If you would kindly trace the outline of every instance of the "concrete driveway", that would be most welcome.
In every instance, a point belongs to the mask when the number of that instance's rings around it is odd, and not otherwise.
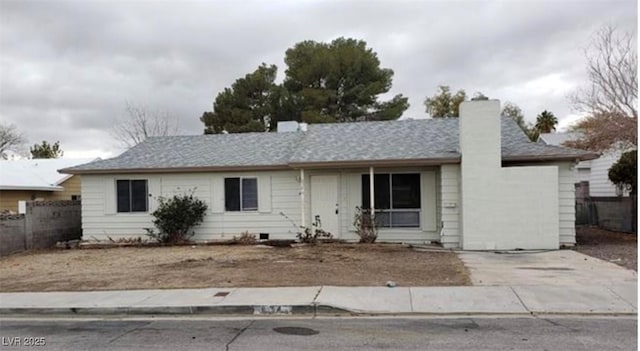
[[[459,256],[470,271],[472,283],[476,285],[566,285],[574,286],[591,285],[604,285],[637,284],[637,273],[614,264],[607,262],[570,250],[557,250],[559,251],[506,253],[484,252],[460,252]]]
[[[570,250],[558,250],[560,251],[503,253],[487,252],[460,252],[459,256],[470,271],[472,283],[479,288],[490,286],[508,288],[514,293],[524,308],[533,313],[613,313],[630,312],[637,313],[637,272]]]

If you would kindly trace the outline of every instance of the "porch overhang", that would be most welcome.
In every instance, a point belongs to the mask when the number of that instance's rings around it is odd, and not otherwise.
[[[289,166],[295,169],[302,169],[300,168],[311,169],[348,168],[391,167],[434,166],[445,164],[459,164],[461,160],[461,156],[455,156],[457,157],[433,159],[398,159],[376,160],[334,161],[310,162],[297,162],[289,163]]]

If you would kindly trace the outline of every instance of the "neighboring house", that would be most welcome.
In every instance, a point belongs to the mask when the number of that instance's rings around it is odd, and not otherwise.
[[[35,159],[0,161],[0,211],[8,210],[19,213],[19,202],[34,200],[66,200],[79,199],[81,194],[81,181],[80,176],[58,173],[58,169],[89,162],[96,159]]]
[[[458,118],[309,125],[307,129],[288,132],[152,137],[117,157],[61,170],[66,173],[82,175],[82,205],[83,237],[103,240],[145,235],[144,227],[152,227],[152,213],[157,207],[157,198],[191,191],[210,206],[204,221],[196,230],[195,240],[230,239],[246,230],[273,239],[294,239],[300,225],[309,227],[319,218],[323,229],[340,239],[358,240],[352,223],[356,207],[374,208],[380,227],[378,240],[392,242],[441,242],[444,247],[470,249],[553,249],[575,243],[574,184],[576,180],[575,163],[597,156],[578,150],[530,142],[518,126],[509,118],[501,117],[499,100],[463,102]]]
[[[629,196],[629,191],[625,189],[621,192],[608,178],[608,172],[610,168],[622,155],[622,151],[616,149],[601,154],[598,158],[593,160],[580,162],[576,167],[578,171],[578,182],[588,182],[589,196],[596,197],[611,197],[620,195]],[[561,146],[567,141],[580,139],[582,133],[542,133],[539,138],[539,142],[549,145]]]

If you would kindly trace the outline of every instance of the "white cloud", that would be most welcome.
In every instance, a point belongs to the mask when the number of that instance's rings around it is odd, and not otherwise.
[[[392,1],[296,1],[136,2],[0,1],[0,119],[15,124],[28,135],[30,143],[59,140],[66,154],[117,154],[116,142],[108,135],[113,121],[123,115],[126,100],[167,111],[180,118],[180,126],[186,134],[200,134],[203,128],[199,118],[203,111],[210,110],[215,95],[238,78],[253,70],[262,62],[278,64],[280,80],[285,69],[283,60],[285,50],[301,40],[330,40],[340,36],[353,36],[366,41],[377,54],[383,66],[395,70],[394,84],[389,96],[401,93],[408,97],[411,106],[404,116],[418,118],[427,116],[421,101],[435,92],[437,85],[446,84],[471,94],[480,91],[491,97],[513,102],[521,106],[529,121],[543,110],[551,110],[565,126],[576,118],[565,96],[585,81],[584,60],[581,51],[586,45],[592,32],[603,23],[614,23],[624,29],[635,29],[637,25],[637,3],[631,0],[597,1]]]

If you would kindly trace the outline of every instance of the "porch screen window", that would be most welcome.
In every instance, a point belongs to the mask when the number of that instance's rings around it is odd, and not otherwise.
[[[117,212],[121,213],[136,212],[146,212],[148,209],[148,187],[147,180],[116,180],[117,194]]]
[[[258,210],[257,179],[255,178],[225,178],[225,211],[254,211]]]
[[[420,227],[421,198],[420,179],[420,174],[414,173],[400,173],[396,174],[374,174],[374,202],[376,223],[381,227],[393,228],[402,227]],[[362,209],[370,209],[370,188],[369,175],[362,175]]]

